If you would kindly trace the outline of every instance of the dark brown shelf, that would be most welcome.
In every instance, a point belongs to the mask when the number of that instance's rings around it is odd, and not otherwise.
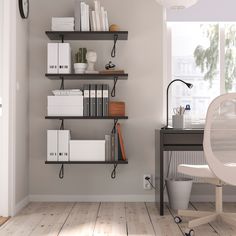
[[[95,117],[87,116],[46,116],[45,119],[56,119],[60,120],[67,119],[77,119],[86,120],[84,119],[93,120],[115,120],[124,119],[128,119],[128,116],[99,116]]]
[[[128,31],[107,32],[101,31],[91,32],[93,31],[86,32],[74,31],[45,31],[46,34],[50,40],[114,40],[114,36],[118,36],[118,40],[127,40],[128,38]]]
[[[62,164],[60,165],[67,164],[128,164],[128,160],[124,161],[71,161],[65,162],[57,161],[59,162],[53,161],[45,161],[45,164]]]
[[[54,80],[61,80],[62,78],[65,80],[114,80],[114,78],[117,78],[119,80],[126,80],[128,79],[128,75],[127,73],[123,74],[47,74],[46,72],[45,76],[49,79]]]

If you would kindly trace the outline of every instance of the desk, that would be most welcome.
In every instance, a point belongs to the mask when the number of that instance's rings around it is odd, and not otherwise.
[[[160,178],[160,183],[159,187],[160,191],[159,201],[160,207],[160,215],[164,215],[164,159],[164,152],[167,151],[203,151],[203,138],[204,130],[202,129],[185,129],[181,130],[173,129],[164,129],[162,130],[156,130],[156,150],[156,163],[158,163],[159,167],[156,164],[156,174],[157,176],[157,171],[159,168]],[[156,189],[156,198],[157,200],[158,193]],[[159,157],[159,163],[157,159],[157,158]]]

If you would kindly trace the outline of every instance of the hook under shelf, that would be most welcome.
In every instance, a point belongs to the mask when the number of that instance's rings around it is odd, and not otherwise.
[[[116,96],[116,86],[118,81],[118,77],[114,77],[114,83],[113,87],[111,91],[111,96],[114,97]]]
[[[114,34],[114,42],[113,47],[111,53],[111,57],[114,58],[116,57],[116,46],[118,39],[118,34]]]
[[[62,164],[59,172],[59,178],[62,179],[64,178],[64,164]]]
[[[118,165],[119,164],[114,164],[113,170],[111,174],[111,178],[114,179],[116,178],[116,169]]]

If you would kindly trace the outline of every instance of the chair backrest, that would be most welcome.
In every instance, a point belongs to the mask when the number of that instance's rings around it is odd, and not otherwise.
[[[217,178],[228,184],[232,185],[236,185],[236,93],[228,93],[220,96],[213,100],[208,109],[206,118],[206,122],[204,132],[204,140],[203,144],[204,148],[204,154],[210,168]]]

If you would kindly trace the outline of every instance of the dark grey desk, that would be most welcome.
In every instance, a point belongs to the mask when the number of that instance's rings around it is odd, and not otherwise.
[[[160,178],[160,183],[159,187],[160,191],[159,201],[160,207],[160,215],[164,215],[164,152],[167,151],[203,151],[203,138],[204,130],[202,129],[185,129],[181,130],[173,129],[164,129],[162,130],[156,130],[156,177],[157,175],[157,171],[159,168]],[[158,193],[156,189],[156,202],[158,202]]]

